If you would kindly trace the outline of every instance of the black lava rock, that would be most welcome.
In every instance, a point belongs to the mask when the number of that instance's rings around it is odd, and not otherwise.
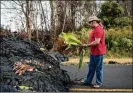
[[[33,91],[42,92],[51,92],[64,91],[68,91],[69,86],[70,88],[70,83],[71,81],[68,75],[65,70],[60,69],[60,64],[59,60],[56,60],[54,56],[52,56],[46,51],[41,51],[39,46],[36,42],[23,40],[12,37],[0,37],[0,59],[1,65],[0,63],[1,68],[0,83],[1,81],[0,88],[1,86],[0,92],[12,92],[19,91],[13,87],[16,86],[25,86],[32,87],[33,89]],[[29,72],[27,71],[23,74],[19,76],[20,75],[15,74],[15,71],[13,71],[13,64],[17,62],[21,62],[35,67],[38,71]]]

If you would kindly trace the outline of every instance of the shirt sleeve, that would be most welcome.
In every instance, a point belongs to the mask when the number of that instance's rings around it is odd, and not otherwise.
[[[103,29],[101,27],[97,27],[94,31],[95,31],[94,34],[94,38],[101,38],[103,35]]]

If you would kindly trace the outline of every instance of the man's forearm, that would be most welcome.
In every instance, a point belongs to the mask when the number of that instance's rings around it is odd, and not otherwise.
[[[92,42],[88,44],[85,45],[89,47],[98,45],[99,44],[95,41]]]

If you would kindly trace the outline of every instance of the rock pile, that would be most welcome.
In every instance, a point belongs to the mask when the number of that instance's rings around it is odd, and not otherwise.
[[[22,40],[18,38],[14,37],[11,36],[11,37],[0,36],[0,59],[1,65],[0,63],[1,68],[0,82],[1,82],[0,86],[2,86],[0,89],[1,93],[3,91],[8,91],[6,92],[13,91],[11,92],[17,91],[21,91],[21,90],[20,86],[24,86],[29,87],[30,90],[40,92],[51,92],[64,91],[68,91],[68,90],[70,86],[70,82],[71,82],[69,77],[65,70],[62,70],[60,67],[60,61],[58,60],[59,58],[51,56],[47,51],[41,51],[39,45],[35,42],[32,41],[30,42],[26,40]],[[15,72],[13,69],[15,63],[17,63],[18,62],[28,65],[34,67],[35,67],[36,70],[32,71],[26,71],[21,75],[15,74]]]

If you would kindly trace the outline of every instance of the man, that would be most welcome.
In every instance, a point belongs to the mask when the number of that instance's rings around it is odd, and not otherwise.
[[[103,57],[106,52],[105,38],[104,33],[103,26],[101,24],[101,20],[95,16],[93,16],[89,18],[89,24],[92,28],[92,30],[90,34],[89,40],[89,44],[83,44],[83,46],[88,47],[90,47],[90,54],[91,52],[90,56],[89,71],[87,77],[87,78],[84,82],[85,85],[89,85],[93,86],[92,85],[91,83],[95,73],[96,71],[96,84],[93,85],[94,88],[98,88],[101,87],[101,86],[103,82]]]

